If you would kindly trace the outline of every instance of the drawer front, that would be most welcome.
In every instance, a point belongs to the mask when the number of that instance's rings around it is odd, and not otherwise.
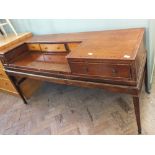
[[[66,51],[64,44],[40,44],[41,50],[47,52],[62,52]]]
[[[76,62],[71,62],[70,64],[71,72],[74,74],[84,75],[88,74],[88,69],[86,63]]]
[[[77,74],[80,75],[80,74],[84,75],[100,77],[105,78],[122,78],[131,79],[131,72],[130,65],[124,64],[116,64],[100,63],[92,63],[74,62],[70,62],[70,67],[73,74]]]
[[[0,69],[0,78],[8,78],[8,77],[3,69]]]
[[[88,73],[89,75],[98,76],[110,78],[113,77],[122,78],[126,78],[130,79],[131,77],[131,73],[130,66],[126,64],[116,64],[116,65],[111,64],[93,63],[89,63],[88,66]]]
[[[29,50],[32,51],[41,51],[40,45],[38,44],[27,44]]]
[[[16,90],[12,84],[9,80],[0,79],[0,89],[12,92],[16,92]]]

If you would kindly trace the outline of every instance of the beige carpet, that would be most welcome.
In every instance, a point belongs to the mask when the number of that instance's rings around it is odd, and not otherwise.
[[[88,134],[95,135],[93,134],[112,135],[137,134],[137,129],[133,106],[132,101],[132,97],[122,94],[116,94],[112,93],[99,89],[90,89],[74,87],[67,86],[48,83],[45,83],[43,87],[36,92],[33,97],[29,100],[30,104],[28,105],[24,105],[21,99],[18,97],[13,96],[0,92],[0,134],[65,134],[69,135],[76,134]],[[152,89],[152,93],[149,95],[143,90],[141,97],[141,112],[142,130],[142,134],[155,134],[155,83],[153,83]]]

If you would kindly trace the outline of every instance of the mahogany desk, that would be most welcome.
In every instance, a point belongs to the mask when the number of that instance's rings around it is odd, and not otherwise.
[[[5,70],[13,84],[23,100],[25,104],[27,104],[27,100],[20,88],[20,84],[27,78],[30,78],[38,80],[47,81],[61,84],[94,88],[99,88],[118,93],[124,93],[132,95],[138,129],[138,133],[141,133],[139,98],[145,73],[146,59],[146,52],[143,41],[144,39],[144,28],[139,28],[137,29],[116,30],[106,31],[88,32],[68,34],[57,34],[41,36],[35,36],[19,44],[8,51],[4,50],[0,56],[4,66]]]

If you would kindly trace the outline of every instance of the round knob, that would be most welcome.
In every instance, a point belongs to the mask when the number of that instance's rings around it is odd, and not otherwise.
[[[60,47],[57,47],[57,49],[60,49]]]
[[[48,49],[48,47],[45,47],[45,49]]]

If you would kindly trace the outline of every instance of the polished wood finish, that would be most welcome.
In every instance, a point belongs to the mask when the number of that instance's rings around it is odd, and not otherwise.
[[[40,46],[42,50],[42,51],[49,52],[62,52],[66,51],[64,44],[40,44]]]
[[[0,78],[0,89],[14,93],[16,93],[16,90],[12,84],[8,79],[4,79]]]
[[[29,50],[32,51],[41,51],[40,45],[38,44],[27,44]]]
[[[3,69],[0,69],[0,77],[3,78],[8,78],[8,77]]]
[[[6,73],[5,72],[4,68],[0,60],[0,90],[2,91],[6,91],[10,93],[17,94],[17,92],[13,85],[10,81]]]
[[[81,43],[68,43],[68,46],[71,51],[78,47],[80,44]]]
[[[19,33],[18,36],[17,36],[13,34],[8,34],[8,36],[6,37],[0,36],[0,53],[1,51],[2,50],[3,50],[19,43],[22,41],[24,41],[33,35],[31,34],[33,33],[28,32],[26,33]]]
[[[3,67],[1,60],[0,63],[0,69],[4,68]]]
[[[140,116],[140,112],[138,109],[137,98],[139,98],[144,77],[146,61],[146,51],[144,45],[144,29],[140,28],[135,29],[117,30],[94,32],[88,32],[69,34],[60,34],[41,36],[34,36],[15,48],[11,49],[6,53],[5,50],[1,55],[7,73],[10,77],[15,86],[25,103],[27,102],[20,88],[20,84],[17,83],[16,77],[26,78],[30,78],[36,80],[46,81],[68,85],[81,86],[81,87],[98,88],[105,89],[109,91],[129,94],[134,97],[133,102],[134,102],[137,121],[138,128],[138,132],[141,133],[141,126],[139,121]],[[36,52],[32,52],[31,48],[29,48],[30,44],[35,44],[41,48]]]
[[[142,65],[140,59],[145,59],[145,52],[143,35],[145,30],[139,29],[135,31],[131,30],[132,31],[108,31],[98,40],[93,41],[93,43],[91,39],[90,42],[91,43],[86,52],[85,45],[81,44],[78,49],[77,47],[75,52],[70,52],[70,53],[67,57],[71,70],[73,74],[86,74],[84,75],[94,76],[112,79],[112,82],[117,80],[118,84],[122,82],[129,85],[137,85],[137,80],[139,77],[140,66]],[[79,73],[79,69],[77,69],[79,66],[82,71],[83,72]]]
[[[110,77],[125,78],[129,79],[131,78],[130,67],[129,65],[125,64],[117,64],[101,63],[87,63],[83,62],[85,63],[79,62],[71,62],[70,64],[72,72],[72,73],[79,74],[85,74],[91,76],[98,76],[107,78]]]

